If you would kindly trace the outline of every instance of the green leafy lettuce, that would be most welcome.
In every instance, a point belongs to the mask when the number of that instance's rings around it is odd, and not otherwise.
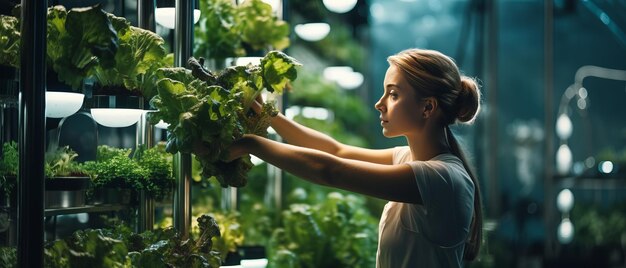
[[[200,2],[200,9],[203,15],[195,29],[195,53],[220,61],[230,57],[246,56],[245,45],[255,50],[281,50],[289,46],[289,24],[279,19],[273,14],[271,6],[261,0],[248,0],[240,5],[235,5],[231,0],[209,0]]]
[[[131,94],[144,96],[146,98],[152,98],[156,93],[156,86],[157,78],[156,73],[157,69],[167,66],[166,59],[166,52],[164,46],[164,41],[159,35],[147,30],[132,26],[125,18],[117,17],[111,14],[107,14],[119,39],[119,48],[113,57],[110,58],[112,62],[111,66],[102,65],[95,68],[94,76],[98,85],[103,88],[117,88],[121,87],[129,90]]]
[[[202,176],[207,178],[215,177],[223,187],[231,186],[240,187],[246,185],[246,175],[252,166],[249,155],[228,163],[221,161],[225,156],[230,145],[244,134],[249,133],[266,136],[270,120],[278,113],[272,104],[263,105],[261,113],[256,114],[249,109],[254,100],[264,88],[281,94],[280,85],[286,86],[287,82],[297,77],[295,66],[301,65],[296,60],[279,51],[271,51],[262,61],[263,65],[259,66],[250,65],[225,68],[218,76],[203,68],[203,60],[189,59],[192,71],[182,68],[168,68],[159,70],[163,79],[158,82],[158,95],[151,100],[151,105],[159,111],[150,114],[150,121],[155,124],[161,119],[170,125],[166,150],[171,153],[181,152],[194,154],[202,167]]]
[[[112,60],[118,48],[118,39],[116,31],[112,26],[106,12],[97,5],[89,8],[74,8],[68,11],[62,6],[56,6],[49,8],[47,17],[48,21],[47,29],[48,31],[47,46],[48,62],[57,73],[60,80],[68,84],[74,89],[79,89],[84,78],[90,76],[96,66],[112,66]]]
[[[18,68],[20,64],[20,43],[21,39],[19,21],[17,18],[10,16],[0,15],[0,65],[5,65],[14,67]]]

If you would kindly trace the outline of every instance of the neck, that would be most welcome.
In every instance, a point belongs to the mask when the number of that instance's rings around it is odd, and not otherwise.
[[[426,161],[431,159],[440,154],[447,153],[451,151],[447,141],[445,127],[437,127],[412,136],[406,136],[407,142],[410,148],[413,161]]]

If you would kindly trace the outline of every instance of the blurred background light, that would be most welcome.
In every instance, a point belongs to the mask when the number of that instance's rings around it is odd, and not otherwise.
[[[296,34],[303,40],[313,42],[321,40],[325,38],[329,34],[330,30],[330,25],[327,23],[307,23],[305,24],[300,24],[296,25],[294,29]]]
[[[559,193],[557,197],[557,207],[561,213],[568,213],[572,208],[574,204],[574,196],[570,189],[564,189],[559,192]]]
[[[556,161],[557,167],[557,172],[562,175],[568,175],[572,166],[572,160],[573,158],[572,153],[569,147],[565,144],[563,144],[558,148],[557,153],[557,157]]]
[[[573,240],[574,232],[574,227],[572,223],[568,218],[564,218],[561,222],[558,227],[557,235],[559,242],[563,244],[567,244],[571,242]]]
[[[573,130],[573,126],[571,121],[568,115],[564,113],[558,117],[556,126],[556,130],[558,137],[562,140],[567,140],[571,135]]]
[[[353,9],[357,3],[358,0],[323,0],[323,3],[326,8],[330,11],[337,13],[345,13]]]

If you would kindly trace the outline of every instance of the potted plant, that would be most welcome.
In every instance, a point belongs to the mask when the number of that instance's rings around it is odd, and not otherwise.
[[[45,205],[46,208],[56,208],[79,207],[86,205],[86,193],[90,186],[90,179],[83,167],[74,160],[79,155],[67,146],[65,146],[46,153],[45,173],[47,178],[45,182]]]
[[[168,196],[172,192],[174,184],[174,178],[172,177],[171,156],[164,152],[163,148],[158,146],[148,149],[140,148],[131,156],[131,150],[115,148],[104,145],[100,145],[97,150],[97,160],[85,162],[85,167],[91,175],[93,186],[92,202],[97,205],[104,204],[128,204],[132,201],[137,201],[138,194],[141,190],[145,190],[148,196],[158,201],[162,200]]]

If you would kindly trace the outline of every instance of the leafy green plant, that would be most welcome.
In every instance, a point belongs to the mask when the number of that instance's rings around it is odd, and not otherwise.
[[[362,199],[352,195],[345,195],[335,192],[327,195],[326,200],[314,206],[303,204],[293,204],[283,212],[282,226],[274,231],[269,246],[270,259],[272,267],[370,267],[374,265],[377,242],[377,235],[376,225],[371,223],[375,220],[364,208]]]
[[[247,55],[244,46],[248,46],[256,50],[269,49],[281,50],[289,46],[289,25],[284,21],[278,19],[272,12],[271,6],[261,0],[248,0],[240,5],[236,5],[231,1],[225,0],[200,1],[200,8],[203,15],[195,29],[195,54],[203,55],[213,59],[220,60],[230,57],[238,57]]]
[[[233,142],[244,134],[251,133],[266,136],[271,117],[276,115],[277,111],[271,103],[266,103],[258,115],[248,109],[263,89],[280,94],[288,82],[296,79],[297,75],[296,67],[300,65],[296,60],[281,52],[272,51],[263,58],[260,66],[249,65],[225,68],[220,74],[216,75],[203,67],[203,60],[198,61],[192,58],[188,61],[192,70],[181,68],[163,68],[159,70],[164,78],[158,82],[158,95],[151,100],[151,105],[159,110],[150,114],[149,121],[154,124],[162,120],[168,124],[168,139],[166,150],[170,153],[193,153],[202,166],[202,176],[206,178],[215,177],[223,187],[231,186],[240,187],[246,184],[246,174],[252,166],[248,156],[228,163],[221,161],[226,154],[226,150]]]
[[[20,48],[21,36],[19,30],[19,21],[17,18],[10,16],[0,15],[0,65],[12,66],[18,68],[20,65]]]
[[[9,179],[7,177],[16,177],[18,173],[19,167],[19,153],[18,148],[16,142],[11,141],[3,144],[2,154],[2,158],[0,161],[0,189],[9,196],[15,186],[15,180]]]
[[[125,226],[117,226],[113,229],[95,229],[79,230],[67,239],[55,241],[46,245],[44,251],[44,267],[193,267],[216,268],[221,265],[220,252],[214,250],[212,240],[221,234],[216,220],[206,214],[197,219],[199,231],[197,238],[184,239],[171,228],[163,229],[136,234],[132,232]]]
[[[148,177],[143,182],[143,187],[151,197],[157,200],[162,200],[167,194],[171,193],[174,186],[174,182],[172,166],[172,155],[165,152],[164,146],[157,146],[147,149],[143,148],[140,148],[135,152],[133,157],[138,163],[138,164],[149,172]]]
[[[130,158],[127,153],[130,151],[126,149],[106,148],[104,144],[98,147],[98,153],[105,152],[104,155],[97,155],[97,161],[88,161],[84,164],[92,179],[92,185],[96,188],[130,188],[138,190],[143,189],[143,181],[149,176],[149,171],[139,165],[139,163]]]
[[[11,268],[17,267],[17,249],[13,247],[0,247],[0,267]]]
[[[80,88],[84,79],[92,75],[95,68],[99,66],[111,66],[118,47],[118,38],[106,12],[102,10],[100,5],[84,8],[74,8],[68,11],[62,6],[55,6],[48,9],[47,40],[47,49],[48,61],[54,71],[58,73],[59,80],[63,81],[75,89]]]
[[[46,161],[45,166],[45,173],[47,178],[62,177],[75,177],[88,176],[82,165],[73,160],[79,155],[68,146],[64,146],[56,149],[56,150],[46,153],[45,157]]]
[[[124,93],[116,89],[121,88],[125,89],[128,95],[135,95],[142,96],[148,99],[152,98],[156,93],[156,83],[158,78],[156,72],[158,68],[170,66],[168,63],[164,46],[164,40],[158,35],[150,31],[131,26],[129,21],[122,17],[117,17],[111,14],[106,14],[112,23],[112,27],[117,33],[119,47],[116,52],[111,58],[112,63],[109,66],[103,65],[96,66],[94,72],[95,82],[99,88],[99,94],[110,93]]]
[[[91,176],[94,188],[130,188],[136,191],[145,190],[150,196],[156,200],[161,200],[172,191],[174,183],[174,179],[172,175],[172,165],[171,155],[165,152],[163,146],[157,146],[149,149],[139,148],[131,158],[131,149],[116,148],[104,145],[101,145],[97,148],[96,161],[89,161],[84,164],[85,168]]]

